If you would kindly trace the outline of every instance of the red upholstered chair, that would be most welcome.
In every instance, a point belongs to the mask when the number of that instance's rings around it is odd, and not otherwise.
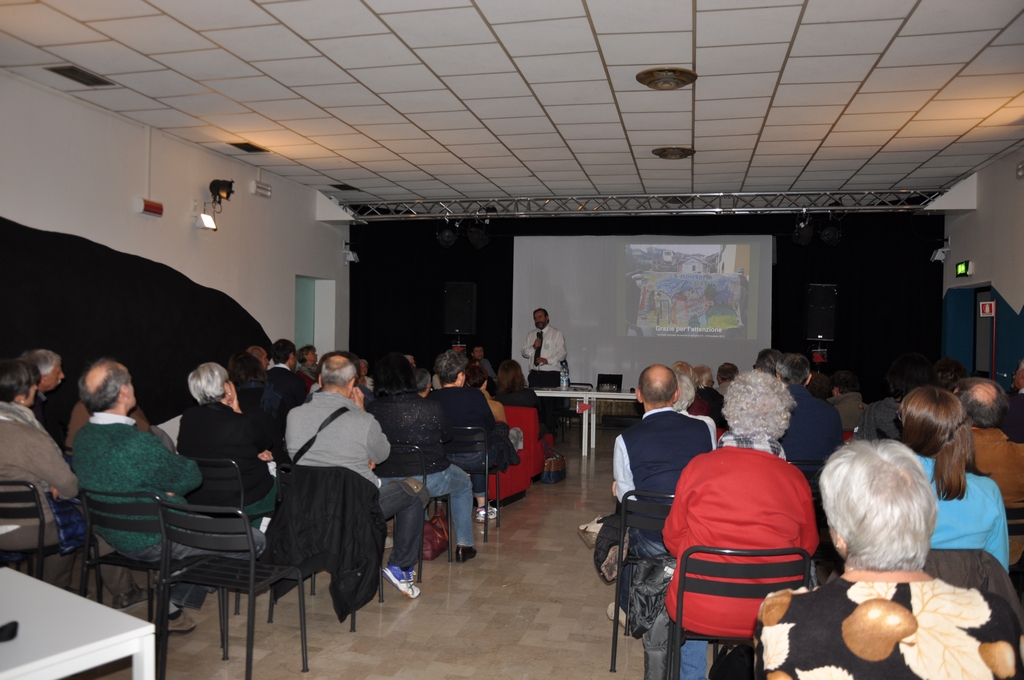
[[[529,407],[519,407],[505,406],[506,420],[510,429],[518,426],[524,433],[524,448],[518,452],[522,461],[517,465],[510,466],[506,472],[501,473],[501,501],[514,497],[521,497],[529,487],[537,468],[536,459],[540,460],[540,470],[543,466],[543,450],[537,438],[539,430],[537,410]],[[496,497],[495,480],[489,478],[488,497]]]

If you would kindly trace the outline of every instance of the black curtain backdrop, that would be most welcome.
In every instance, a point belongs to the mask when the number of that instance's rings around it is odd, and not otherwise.
[[[125,364],[132,375],[138,403],[152,423],[157,424],[175,416],[195,403],[187,390],[187,374],[200,364],[212,360],[225,366],[231,353],[255,344],[269,348],[271,342],[258,322],[234,300],[222,292],[198,285],[174,269],[137,256],[121,253],[80,237],[32,229],[0,218],[0,249],[3,265],[0,269],[0,286],[5,292],[0,302],[0,358],[15,358],[27,349],[46,348],[62,355],[65,383],[48,395],[47,413],[65,424],[77,399],[77,381],[85,365],[99,357],[112,357]]]
[[[351,227],[350,242],[361,258],[351,271],[350,349],[371,362],[392,350],[414,355],[419,366],[431,368],[433,359],[456,339],[443,333],[445,281],[465,281],[477,283],[477,334],[460,338],[465,344],[482,344],[493,366],[513,355],[510,340],[514,236],[558,235],[708,235],[753,234],[776,235],[777,264],[773,268],[772,346],[787,352],[806,352],[816,343],[806,340],[806,291],[809,283],[837,284],[836,340],[826,344],[829,362],[821,367],[826,374],[842,369],[854,371],[860,378],[865,399],[872,402],[885,396],[883,377],[894,358],[907,351],[919,351],[933,361],[940,358],[942,305],[942,267],[929,261],[930,253],[942,243],[944,224],[942,216],[914,216],[906,214],[851,214],[833,222],[843,230],[838,246],[827,246],[816,236],[809,246],[798,246],[790,240],[796,221],[795,215],[494,219],[485,227],[491,243],[477,252],[463,235],[450,250],[439,246],[435,232],[444,222],[379,222]]]

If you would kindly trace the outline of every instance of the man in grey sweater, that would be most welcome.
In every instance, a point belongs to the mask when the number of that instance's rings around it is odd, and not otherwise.
[[[380,489],[379,502],[384,519],[395,517],[394,546],[383,575],[404,594],[411,598],[417,598],[421,591],[414,583],[416,563],[422,543],[423,521],[423,506],[413,490],[402,483],[382,486],[373,471],[377,464],[387,459],[390,453],[390,445],[375,418],[363,410],[363,393],[356,387],[357,367],[343,356],[333,356],[323,363],[319,379],[322,390],[313,394],[310,401],[290,411],[287,418],[286,443],[289,455],[294,459],[298,451],[315,437],[312,444],[296,464],[317,467],[344,467],[357,472]],[[340,411],[332,420],[327,420]]]

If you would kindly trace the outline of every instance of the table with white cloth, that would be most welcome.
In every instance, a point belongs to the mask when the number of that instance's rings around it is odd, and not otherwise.
[[[596,413],[592,413],[598,400],[615,400],[636,401],[636,394],[628,392],[610,392],[591,390],[570,389],[564,390],[556,388],[550,389],[533,389],[539,397],[545,397],[578,399],[580,404],[587,408],[578,408],[582,418],[581,437],[581,448],[582,456],[586,457],[596,441],[596,428],[597,422]]]
[[[102,605],[8,568],[0,568],[0,627],[11,621],[18,621],[17,637],[6,642],[0,642],[0,680],[55,680],[76,674],[128,656],[132,657],[132,680],[153,680],[155,676],[155,630],[153,624]]]

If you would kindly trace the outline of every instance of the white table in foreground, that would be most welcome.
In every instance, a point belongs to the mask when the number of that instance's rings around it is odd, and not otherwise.
[[[18,623],[17,637],[7,642],[0,642],[0,680],[57,680],[131,655],[133,680],[153,680],[155,676],[155,629],[151,623],[117,611],[7,568],[0,568],[0,626],[16,619]]]
[[[596,442],[596,427],[597,421],[596,417],[592,417],[593,408],[597,400],[603,399],[608,400],[619,400],[636,401],[635,393],[606,392],[590,390],[564,390],[556,389],[534,389],[535,393],[540,397],[567,398],[579,399],[591,407],[582,413],[581,442],[582,456],[587,457],[592,446],[591,442]]]

